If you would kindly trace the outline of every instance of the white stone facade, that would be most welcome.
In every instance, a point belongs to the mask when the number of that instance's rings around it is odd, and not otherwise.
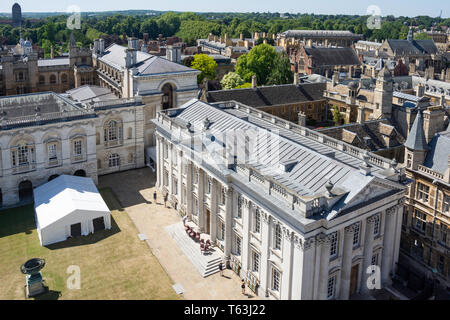
[[[257,284],[256,293],[260,296],[275,299],[348,299],[351,294],[367,292],[367,279],[369,275],[364,272],[371,264],[380,267],[381,286],[388,284],[398,258],[403,205],[404,189],[400,183],[392,181],[392,177],[383,179],[384,170],[377,172],[374,162],[369,161],[372,172],[357,169],[353,178],[370,181],[361,188],[355,182],[355,190],[350,190],[347,183],[336,180],[333,195],[321,192],[305,197],[292,191],[292,187],[288,187],[269,173],[269,168],[265,166],[264,173],[253,164],[226,164],[225,168],[210,161],[203,145],[200,157],[186,142],[196,138],[196,132],[190,129],[204,120],[203,116],[207,113],[211,128],[202,131],[207,135],[218,136],[223,121],[231,130],[235,123],[242,127],[242,120],[248,124],[258,119],[267,122],[259,125],[264,129],[280,122],[280,128],[286,128],[287,122],[245,106],[237,105],[229,112],[224,108],[194,101],[187,104],[180,110],[159,113],[155,122],[157,129],[157,188],[168,195],[173,206],[199,226],[202,232],[209,234],[213,243],[224,253],[224,259],[235,272],[251,286]],[[389,168],[387,160],[377,159],[380,168]],[[336,211],[338,205],[350,197],[354,199]],[[325,147],[326,137],[318,134],[318,141]],[[343,150],[344,143],[335,143],[336,150]],[[335,158],[340,158],[340,151],[336,151]],[[314,207],[316,203],[322,203],[319,209]],[[307,166],[314,166],[314,162],[307,162]]]
[[[54,112],[8,119],[3,118],[0,127],[0,204],[5,207],[13,206],[21,201],[19,186],[22,182],[27,182],[30,187],[36,187],[61,174],[90,176],[97,183],[98,175],[144,167],[144,139],[143,135],[144,119],[144,106],[139,99],[117,100],[81,107],[77,106],[55,94],[49,94],[54,96],[56,100],[74,110],[67,112]],[[39,96],[48,95],[47,93],[27,96],[18,96],[10,99],[34,99],[39,106]],[[43,104],[41,108],[46,109]]]

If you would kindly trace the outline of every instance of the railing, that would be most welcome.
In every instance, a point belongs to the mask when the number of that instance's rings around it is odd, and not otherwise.
[[[433,170],[429,168],[422,165],[419,165],[418,167],[418,171],[427,174],[436,178],[442,180],[444,179],[444,175]]]
[[[104,141],[104,146],[110,148],[108,147],[112,147],[121,146],[123,143],[123,139],[115,139],[117,140],[112,140]]]
[[[86,157],[83,153],[82,155],[73,155],[72,158],[72,162],[80,162],[85,161]]]
[[[47,166],[48,167],[53,167],[58,166],[62,164],[60,160],[58,159],[49,159]]]
[[[24,164],[13,167],[12,168],[12,174],[15,174],[27,172],[36,170],[36,164],[34,163],[30,164]]]

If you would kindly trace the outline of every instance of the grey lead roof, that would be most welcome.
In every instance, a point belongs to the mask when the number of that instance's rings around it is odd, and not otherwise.
[[[447,131],[436,134],[430,143],[430,150],[427,155],[425,161],[423,165],[433,170],[442,174],[445,174],[445,172],[448,168],[448,164],[450,153],[450,131],[448,128]]]
[[[208,118],[211,122],[208,133],[216,137],[216,140],[221,141],[224,136],[229,139],[230,135],[236,139],[243,139],[247,136],[253,138],[255,142],[249,153],[246,163],[256,169],[262,174],[273,178],[284,186],[296,191],[300,196],[310,196],[325,191],[325,185],[330,179],[335,184],[340,184],[349,179],[354,179],[360,175],[359,166],[362,161],[347,154],[307,138],[291,130],[281,128],[269,122],[247,114],[242,111],[232,108],[219,108],[194,99],[185,105],[174,118],[181,124],[191,123],[194,128],[201,128],[204,119]],[[297,164],[287,173],[279,169],[280,162],[296,160]],[[372,172],[379,172],[381,168],[374,167]]]
[[[423,121],[422,114],[423,113],[419,112],[414,122],[407,139],[404,145],[411,150],[424,151],[428,150],[429,148],[426,142],[423,126]]]
[[[137,61],[136,66],[138,70],[138,75],[143,76],[147,75],[177,72],[198,72],[198,71],[176,63],[161,57],[155,56],[145,52],[137,51]],[[115,44],[113,44],[107,48],[104,55],[99,58],[102,61],[118,69],[125,68],[126,47]]]
[[[53,59],[39,59],[38,62],[38,67],[42,67],[61,66],[69,66],[69,58],[57,58]]]

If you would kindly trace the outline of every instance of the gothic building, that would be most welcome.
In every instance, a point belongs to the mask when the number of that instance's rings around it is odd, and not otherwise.
[[[403,171],[396,168],[396,163],[292,123],[251,107],[236,102],[211,104],[193,100],[177,109],[160,111],[154,120],[157,127],[157,188],[167,195],[173,206],[206,233],[222,252],[228,265],[260,296],[275,299],[346,299],[357,293],[366,293],[373,289],[366,285],[373,272],[380,272],[380,287],[389,284],[395,271],[399,249],[404,194]]]
[[[92,57],[91,50],[77,47],[72,34],[69,44],[69,52],[68,57],[63,57],[44,59],[39,59],[38,54],[33,48],[30,41],[21,39],[16,50],[6,50],[0,51],[0,95],[12,95],[51,91],[62,93],[73,88],[88,84],[95,84],[96,80],[94,70],[92,66]]]
[[[430,109],[417,116],[405,145],[405,160],[407,177],[411,179],[407,192],[402,227],[402,236],[399,266],[399,273],[411,289],[423,291],[432,280],[437,280],[443,288],[450,288],[450,157],[450,127],[444,130],[437,110]],[[436,121],[429,121],[437,117]]]

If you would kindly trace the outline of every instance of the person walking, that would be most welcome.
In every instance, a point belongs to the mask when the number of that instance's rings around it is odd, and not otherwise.
[[[166,193],[164,196],[164,203],[165,209],[167,207],[166,202],[167,204],[168,196]]]
[[[245,295],[245,283],[244,279],[242,279],[241,286],[242,290],[242,294]]]
[[[156,189],[153,194],[154,203],[157,204],[157,194]]]
[[[219,264],[219,266],[220,276],[223,277],[223,266],[221,261]]]

